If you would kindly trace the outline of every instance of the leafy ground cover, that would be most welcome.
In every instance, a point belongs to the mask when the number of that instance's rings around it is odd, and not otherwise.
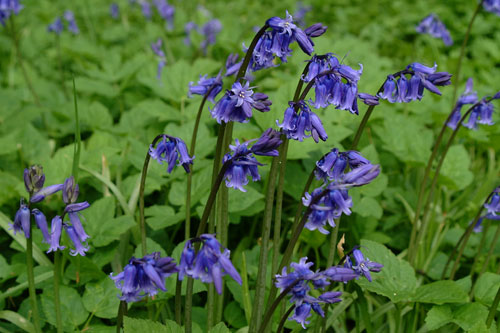
[[[291,303],[287,295],[263,330],[276,331],[288,314],[297,320],[284,320],[284,330],[346,332],[410,332],[443,331],[496,332],[500,325],[496,311],[500,289],[498,197],[500,133],[498,110],[492,113],[492,125],[479,124],[477,130],[446,128],[433,163],[428,164],[439,133],[470,77],[479,99],[463,107],[462,112],[485,96],[493,97],[499,90],[500,17],[490,11],[495,2],[444,1],[340,1],[280,2],[216,1],[200,4],[190,1],[153,2],[149,17],[145,1],[116,1],[114,9],[111,2],[25,0],[19,13],[12,12],[0,28],[0,244],[0,332],[113,331],[178,332],[237,332],[256,331],[277,294],[271,275],[284,274],[278,268],[291,242],[291,263],[306,257],[314,264],[311,272],[346,263],[344,255],[356,258],[353,250],[360,249],[365,257],[384,266],[371,274],[371,282],[362,275],[347,284],[331,282],[342,301],[306,318],[300,313],[301,303]],[[438,87],[442,96],[426,90],[421,100],[394,104],[380,97],[355,149],[381,171],[369,184],[349,189],[353,212],[335,216],[335,228],[322,221],[329,234],[304,228],[294,241],[294,219],[300,206],[306,219],[310,211],[301,205],[305,183],[319,160],[331,150],[349,151],[368,107],[358,100],[359,116],[331,106],[312,109],[321,120],[327,140],[282,138],[287,164],[275,156],[257,156],[261,180],[244,183],[245,192],[222,185],[206,233],[216,234],[223,247],[228,249],[236,274],[226,265],[221,297],[210,283],[185,278],[178,284],[178,274],[161,275],[165,291],[126,303],[120,301],[121,291],[110,277],[125,270],[131,257],[141,258],[156,251],[180,264],[186,261],[186,240],[194,237],[206,211],[213,182],[213,165],[237,138],[242,142],[260,137],[270,127],[278,130],[306,64],[312,58],[293,42],[287,62],[272,60],[280,66],[247,72],[255,93],[264,92],[272,103],[268,112],[255,111],[247,123],[231,122],[232,139],[219,138],[222,126],[210,115],[235,78],[223,77],[222,92],[202,107],[191,175],[178,165],[168,174],[172,161],[161,165],[151,158],[144,188],[140,189],[145,157],[153,140],[160,132],[183,140],[189,150],[202,97],[189,92],[203,74],[215,78],[232,52],[242,60],[256,33],[271,16],[284,18],[287,9],[302,30],[319,21],[329,29],[314,40],[314,55],[333,53],[343,65],[362,72],[357,89],[375,96],[390,74],[406,69],[409,64],[420,63],[452,74],[451,85]],[[72,212],[75,201],[54,193],[37,205],[51,223],[49,243],[32,219],[32,237],[27,240],[22,229],[15,236],[9,225],[14,223],[21,197],[28,202],[40,189],[27,190],[22,172],[31,165],[42,165],[46,185],[63,184],[72,174],[79,187],[78,202],[89,202],[90,208]],[[68,249],[46,252],[53,247],[54,216],[61,215],[69,221],[71,212],[79,217],[88,237],[76,257],[71,231],[64,227],[61,245]],[[448,29],[454,45],[446,46],[442,40],[416,31],[417,24],[434,12]],[[141,198],[144,202],[145,229],[141,229]],[[318,101],[313,87],[306,100]],[[0,0],[0,13],[12,2]],[[324,182],[314,178],[310,192]],[[321,292],[315,288],[310,294],[318,300]],[[467,39],[460,67],[461,44]],[[61,192],[75,196],[74,187]],[[188,21],[197,24],[189,33]],[[161,39],[159,50],[150,48]],[[475,17],[468,37],[468,24]],[[187,208],[188,185],[191,189]],[[490,103],[498,109],[498,100]]]

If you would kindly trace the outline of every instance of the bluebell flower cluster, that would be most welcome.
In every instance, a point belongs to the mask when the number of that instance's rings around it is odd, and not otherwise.
[[[216,119],[219,124],[223,122],[227,123],[233,121],[244,123],[248,122],[253,113],[252,110],[255,109],[262,112],[266,112],[270,110],[270,106],[272,103],[264,93],[254,93],[248,81],[243,85],[239,82],[234,83],[231,90],[227,90],[223,97],[217,102],[213,109],[210,110],[212,117]]]
[[[500,16],[500,1],[498,0],[484,0],[483,3],[483,7],[485,10]]]
[[[178,274],[179,280],[183,280],[184,276],[188,276],[194,279],[199,279],[205,283],[213,283],[217,292],[220,294],[222,293],[222,276],[228,275],[241,285],[242,283],[241,277],[233,265],[230,260],[230,251],[223,248],[213,234],[202,234],[199,238],[195,238],[187,241],[181,255]],[[201,249],[196,252],[194,244],[198,242],[202,243]]]
[[[279,17],[273,17],[267,20],[266,24],[272,29],[264,33],[257,43],[252,55],[250,63],[250,69],[254,71],[275,66],[274,61],[275,57],[279,57],[282,62],[286,62],[291,53],[290,44],[296,41],[302,50],[309,55],[314,51],[314,44],[311,38],[320,36],[325,32],[327,28],[320,24],[315,24],[308,28],[303,30],[294,24],[293,18],[287,11],[285,20]]]
[[[491,199],[483,206],[486,210],[486,214],[482,215],[474,225],[473,230],[476,233],[480,233],[483,229],[482,223],[484,219],[495,220],[500,220],[500,185],[491,193]],[[473,224],[473,221],[469,222]]]
[[[428,34],[436,38],[441,38],[446,46],[450,46],[453,45],[453,41],[449,32],[443,22],[438,18],[436,14],[430,14],[422,20],[416,28],[416,31],[422,34]]]
[[[186,23],[184,29],[185,34],[184,43],[185,45],[189,46],[192,44],[191,39],[191,33],[192,31],[196,31],[198,28],[197,24],[191,21],[190,21]]]
[[[155,42],[151,43],[151,48],[152,50],[159,59],[158,63],[157,72],[157,79],[160,80],[162,71],[166,64],[166,58],[165,53],[164,53],[162,48],[163,46],[163,42],[161,38],[157,38],[159,39]]]
[[[88,202],[84,202],[76,203],[79,193],[79,188],[72,176],[66,179],[64,183],[43,187],[45,180],[42,167],[36,165],[24,170],[24,179],[25,187],[30,196],[30,204],[38,203],[42,201],[47,197],[62,190],[62,197],[65,207],[62,217],[58,215],[53,218],[51,222],[51,230],[49,233],[46,216],[38,208],[30,209],[29,205],[21,198],[20,207],[16,214],[11,228],[16,232],[23,231],[26,238],[30,238],[31,215],[33,215],[37,227],[41,230],[44,242],[51,245],[47,253],[65,249],[65,247],[60,245],[60,238],[63,227],[66,232],[73,245],[74,249],[70,249],[70,255],[74,256],[78,254],[84,256],[89,249],[86,242],[89,237],[86,233],[82,225],[80,218],[80,212],[90,206]],[[67,214],[69,221],[63,223],[63,219]]]
[[[277,149],[282,142],[280,138],[280,134],[276,131],[272,129],[267,129],[249,150],[248,145],[255,140],[248,141],[240,144],[238,139],[235,140],[236,145],[230,145],[231,153],[226,154],[223,159],[223,164],[229,161],[231,162],[225,173],[225,182],[227,187],[238,189],[243,192],[247,192],[243,186],[248,184],[248,176],[252,177],[252,181],[256,181],[260,180],[260,175],[258,171],[258,166],[262,166],[253,155],[268,156],[278,156],[278,152]]]
[[[158,13],[162,19],[166,22],[166,26],[168,30],[172,30],[174,27],[174,22],[175,8],[171,5],[165,0],[153,0],[153,2],[156,8]]]
[[[356,70],[346,65],[340,64],[339,60],[332,54],[326,54],[324,55],[314,55],[309,62],[309,66],[308,73],[302,78],[306,83],[314,80],[315,94],[315,100],[310,103],[316,108],[324,108],[330,105],[334,106],[338,109],[347,110],[354,114],[359,114],[357,99],[359,98],[367,105],[378,105],[378,97],[363,93],[358,93],[358,82],[362,74],[363,67],[360,63],[360,69]]]
[[[362,252],[359,248],[355,248],[352,253],[354,259],[354,263],[351,258],[348,254],[345,259],[344,267],[351,269],[353,269],[355,273],[359,276],[364,276],[368,281],[372,282],[371,272],[380,272],[383,267],[383,265],[379,263],[370,261],[368,258],[365,258]]]
[[[120,15],[119,8],[118,4],[116,3],[112,3],[110,6],[110,14],[113,19],[118,19]]]
[[[152,10],[151,3],[147,0],[141,0],[140,3],[141,8],[143,16],[148,20],[151,19],[153,12],[152,14]]]
[[[343,214],[347,215],[351,215],[352,199],[348,194],[348,189],[354,187],[361,186],[369,183],[379,175],[380,169],[379,165],[374,165],[359,153],[355,151],[350,151],[341,153],[336,149],[334,149],[317,162],[315,173],[316,177],[325,181],[325,184],[309,193],[305,193],[305,195],[302,199],[304,206],[311,207],[311,211],[308,217],[305,227],[311,230],[317,230],[325,234],[330,233],[324,228],[327,222],[332,227],[336,226],[334,220],[338,218]],[[352,170],[345,172],[348,166]]]
[[[307,319],[311,316],[311,309],[324,318],[324,312],[320,304],[330,304],[340,302],[341,292],[322,292],[330,283],[330,281],[343,282],[349,281],[358,277],[359,275],[354,269],[345,267],[333,266],[324,271],[318,271],[314,272],[309,268],[314,264],[311,262],[307,262],[307,257],[302,257],[298,263],[290,263],[290,272],[287,272],[287,267],[284,267],[281,274],[276,275],[276,279],[275,286],[280,289],[282,293],[287,287],[291,290],[287,293],[291,296],[290,303],[295,303],[294,315],[288,320],[294,320],[300,324],[306,329],[305,325],[310,323]],[[310,294],[312,287],[322,293],[318,297],[314,297]]]
[[[299,103],[289,102],[289,107],[285,110],[283,122],[280,124],[278,120],[276,122],[278,127],[282,129],[283,133],[287,135],[287,138],[302,141],[306,138],[312,136],[315,142],[319,142],[320,139],[325,142],[328,137],[320,119],[308,106],[304,101],[299,101]],[[298,109],[298,114],[295,110]]]
[[[207,49],[209,45],[214,45],[216,42],[216,37],[218,33],[222,30],[222,26],[221,22],[217,19],[213,19],[204,24],[201,28],[199,32],[204,36],[204,39],[201,43],[201,47],[205,55],[207,53]]]
[[[475,130],[478,128],[478,124],[493,125],[492,117],[494,110],[493,101],[500,98],[500,92],[491,98],[484,97],[480,102],[476,94],[478,93],[472,91],[473,83],[472,78],[469,78],[467,82],[465,91],[459,98],[455,106],[449,121],[448,120],[447,126],[455,130],[459,123],[462,116],[461,110],[463,105],[472,104],[476,105],[471,111],[467,122],[462,123],[464,127]]]
[[[159,252],[155,252],[139,259],[134,257],[130,259],[124,270],[115,276],[111,272],[110,277],[115,283],[116,287],[121,290],[122,295],[118,297],[125,302],[134,302],[139,300],[147,295],[152,296],[158,294],[158,289],[166,292],[165,283],[165,279],[169,276],[179,271],[174,259],[167,257],[161,257]]]
[[[437,67],[436,63],[432,68],[418,63],[412,63],[404,70],[394,75],[389,75],[383,86],[383,91],[377,95],[383,99],[387,100],[391,103],[407,103],[416,100],[421,100],[423,96],[424,88],[437,95],[441,95],[441,93],[437,87],[451,84],[450,80],[452,75],[446,72],[436,72]],[[406,75],[407,75],[411,78],[407,79]],[[399,76],[398,80],[395,76]]]
[[[8,18],[13,14],[18,15],[18,14],[23,7],[20,3],[19,0],[0,0],[0,24],[4,25],[5,27],[5,24]]]
[[[190,168],[189,165],[193,164],[194,156],[190,158],[185,142],[179,138],[166,135],[162,135],[161,141],[156,144],[156,148],[150,144],[149,155],[159,163],[167,162],[168,167],[166,172],[171,173],[177,162],[177,165],[182,165],[186,172],[190,172]]]
[[[75,17],[73,12],[69,10],[66,10],[63,15],[63,17],[67,24],[67,29],[72,33],[75,35],[80,33],[78,32],[80,32],[76,22]],[[52,22],[54,23],[49,24],[46,31],[53,32],[58,35],[61,34],[64,29],[64,25],[63,21],[61,17],[56,17],[56,19]]]

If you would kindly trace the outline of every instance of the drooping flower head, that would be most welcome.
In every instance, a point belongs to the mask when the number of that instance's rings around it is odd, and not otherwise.
[[[324,318],[324,312],[319,304],[330,304],[340,302],[341,292],[324,292],[318,297],[310,296],[311,286],[317,290],[323,290],[331,283],[328,281],[350,281],[358,276],[352,269],[332,267],[325,271],[318,271],[314,272],[309,268],[314,264],[311,262],[307,263],[307,257],[302,257],[298,263],[291,263],[289,272],[287,272],[287,267],[284,267],[281,274],[276,275],[276,280],[275,284],[282,292],[288,288],[289,290],[288,294],[291,295],[290,303],[295,303],[294,315],[288,320],[294,320],[299,323],[306,329],[305,325],[310,322],[306,320],[311,316],[311,309]],[[331,271],[335,269],[335,274]]]
[[[451,46],[453,43],[453,41],[448,30],[442,21],[440,21],[436,14],[430,14],[422,20],[416,28],[416,31],[422,34],[428,34],[436,38],[441,38],[446,46]]]
[[[214,283],[216,291],[220,294],[222,293],[222,276],[228,275],[241,285],[242,283],[241,277],[233,265],[230,260],[230,251],[223,248],[213,234],[203,234],[198,238],[192,239],[187,241],[181,256],[179,268],[179,280],[183,279],[185,275],[200,280],[205,283]],[[197,241],[202,243],[201,249],[196,252],[194,245]]]
[[[480,101],[478,105],[473,108],[470,114],[467,122],[464,122],[463,126],[467,128],[475,130],[478,128],[477,124],[492,125],[494,124],[492,120],[492,116],[494,111],[494,107],[492,103],[493,99],[497,99],[500,97],[495,97],[488,99],[485,97]]]
[[[0,24],[4,25],[5,27],[5,23],[9,17],[13,14],[18,15],[18,14],[23,7],[20,3],[19,0],[0,0]]]
[[[30,238],[30,228],[31,222],[30,211],[27,205],[25,203],[23,198],[20,202],[20,207],[16,213],[13,223],[8,225],[14,232],[14,236],[18,231],[23,231],[26,238]]]
[[[459,98],[455,106],[452,114],[449,121],[448,120],[447,126],[454,130],[457,126],[460,120],[462,115],[461,110],[464,105],[473,104],[477,103],[478,99],[477,92],[473,91],[473,81],[470,77],[467,82],[465,90],[463,94]]]
[[[214,45],[216,42],[216,37],[218,33],[222,30],[222,26],[221,22],[217,19],[214,19],[209,21],[202,26],[200,30],[200,33],[205,37],[200,46],[202,49],[204,54],[208,53],[207,52],[207,49],[209,45]]]
[[[76,23],[75,17],[73,12],[69,10],[66,10],[63,16],[66,21],[67,21],[68,25],[68,30],[74,34],[79,34],[79,29]]]
[[[483,3],[483,7],[485,10],[495,14],[498,16],[500,16],[500,1],[498,0],[485,0],[481,3]]]
[[[158,163],[163,164],[163,162],[167,162],[168,167],[166,172],[171,173],[176,164],[178,165],[182,165],[186,172],[190,172],[189,164],[193,164],[194,155],[193,157],[189,157],[188,151],[186,145],[182,139],[176,137],[172,137],[167,135],[162,135],[161,141],[157,143],[156,148],[151,144],[149,152],[151,158],[156,159]]]
[[[186,23],[184,27],[184,31],[186,35],[186,36],[184,39],[184,44],[188,46],[191,45],[191,33],[193,30],[197,30],[198,28],[197,24],[191,21],[187,23]]]
[[[112,3],[110,6],[110,14],[113,19],[118,19],[120,14],[119,9],[119,7],[117,3]]]
[[[42,189],[45,181],[45,176],[42,166],[38,165],[34,165],[25,169],[23,175],[25,187],[27,192],[31,194],[37,192]]]
[[[254,93],[248,81],[243,85],[239,82],[234,83],[231,90],[227,90],[225,94],[216,104],[212,110],[210,110],[212,117],[216,119],[218,123],[233,121],[244,123],[248,122],[253,113],[253,109],[263,112],[266,112],[270,110],[271,101],[269,100],[267,95],[262,93]]]
[[[398,79],[393,75],[389,75],[383,86],[383,91],[377,95],[379,98],[387,100],[391,103],[407,103],[416,100],[421,100],[423,96],[424,88],[437,95],[441,95],[441,93],[437,87],[451,84],[451,74],[444,72],[436,72],[437,67],[436,63],[433,67],[428,67],[419,63],[412,63],[404,70],[398,73],[397,72]]]
[[[325,234],[329,233],[325,228],[327,221],[330,226],[335,227],[334,220],[338,218],[343,214],[347,215],[351,215],[352,199],[348,194],[348,189],[354,187],[361,186],[369,183],[379,175],[380,171],[379,165],[372,165],[369,161],[356,151],[349,151],[342,153],[334,149],[317,162],[317,167],[315,171],[316,177],[325,181],[325,184],[310,193],[306,193],[302,199],[303,205],[310,208],[310,212],[305,227],[311,230],[317,230]],[[348,165],[351,170],[345,174]]]
[[[174,26],[173,27],[174,20],[175,8],[169,4],[166,0],[153,0],[153,2],[161,18],[166,21],[166,25],[168,30],[172,30]]]
[[[210,89],[210,92],[207,99],[213,103],[215,103],[215,98],[222,90],[222,80],[220,73],[215,77],[207,78],[207,75],[200,75],[200,78],[196,86],[192,80],[189,84],[189,88],[188,97],[192,97],[193,94],[201,95],[204,96]]]
[[[167,257],[160,257],[160,252],[155,252],[142,258],[138,258],[132,257],[129,262],[125,267],[123,271],[115,276],[111,272],[110,277],[115,283],[116,287],[120,290],[122,294],[119,298],[127,302],[134,302],[140,300],[146,295],[153,296],[157,294],[158,290],[166,291],[165,284],[165,279],[169,276],[179,271],[173,258]]]
[[[57,17],[54,21],[54,22],[48,25],[47,30],[49,32],[53,32],[57,35],[58,35],[63,31],[64,27],[62,20],[60,17]]]
[[[497,187],[493,192],[490,199],[489,203],[485,204],[483,207],[487,209],[487,213],[484,217],[488,219],[500,219],[500,187]]]
[[[346,256],[345,267],[351,268],[359,275],[363,275],[367,280],[371,282],[372,278],[370,272],[380,272],[383,267],[383,265],[379,263],[370,261],[367,257],[366,259],[363,254],[359,248],[354,249],[352,254],[354,258],[355,262],[351,260],[350,256]]]
[[[160,80],[162,71],[166,64],[166,58],[165,53],[164,53],[162,48],[163,46],[163,42],[161,38],[157,38],[159,39],[155,42],[151,43],[151,48],[155,54],[159,58],[157,70],[157,79]]]
[[[152,10],[151,3],[147,0],[140,0],[140,3],[143,16],[148,20],[151,19],[152,15]]]
[[[285,110],[283,122],[280,124],[277,119],[277,124],[287,136],[290,139],[301,141],[305,138],[312,136],[315,142],[319,142],[320,139],[325,142],[328,137],[320,119],[308,106],[304,101],[300,101],[297,103],[289,102],[289,107]],[[297,108],[299,112],[297,114],[296,110]]]

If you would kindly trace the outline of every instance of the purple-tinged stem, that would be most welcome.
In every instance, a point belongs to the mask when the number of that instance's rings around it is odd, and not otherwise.
[[[274,301],[270,307],[267,311],[265,316],[263,319],[258,331],[260,333],[266,332],[266,328],[274,312],[280,303],[283,298],[287,295],[298,282],[300,282],[300,279],[298,279],[295,281],[282,291],[280,294]]]
[[[282,317],[279,324],[277,331],[277,333],[281,333],[284,327],[286,321],[289,316],[295,308],[295,305],[292,305],[286,312]]]

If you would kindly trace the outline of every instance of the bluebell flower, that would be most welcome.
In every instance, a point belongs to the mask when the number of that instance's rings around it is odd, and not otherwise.
[[[311,206],[313,200],[322,194],[325,188],[321,187],[313,190],[311,194],[306,192],[302,199],[303,205],[307,207],[312,206],[312,210],[304,227],[312,231],[317,230],[324,234],[330,234],[325,228],[327,222],[332,228],[336,226],[334,220],[339,218],[342,214],[351,215],[352,199],[348,194],[348,191],[344,189],[336,189],[328,190],[315,204]]]
[[[222,293],[222,276],[228,275],[241,285],[242,283],[241,277],[233,265],[230,260],[230,251],[227,249],[223,249],[221,245],[215,237],[215,235],[209,234],[203,234],[198,238],[192,239],[187,241],[181,256],[179,268],[179,280],[183,279],[184,275],[200,280],[205,283],[214,283],[216,291],[220,294]],[[196,254],[193,245],[196,242],[202,242],[202,247]]]
[[[186,23],[184,29],[186,36],[184,39],[184,44],[188,46],[191,45],[191,31],[196,30],[197,30],[198,26],[197,27],[196,23],[189,21],[191,22]]]
[[[14,232],[14,236],[18,232],[23,231],[26,238],[30,238],[30,224],[31,226],[30,217],[30,211],[27,205],[25,204],[22,198],[20,202],[20,207],[16,213],[13,223],[8,225]]]
[[[79,212],[89,207],[88,202],[81,202],[83,203],[71,204],[66,206],[65,211],[68,215],[72,226],[74,229],[76,235],[81,242],[85,242],[90,236],[86,234],[86,233],[81,223],[80,218]]]
[[[110,6],[110,14],[113,19],[118,19],[120,14],[119,11],[119,7],[117,3],[112,3]]]
[[[239,55],[237,54],[230,54],[227,59],[226,62],[226,66],[225,64],[226,71],[225,76],[231,76],[238,72],[242,64],[243,60],[242,60],[238,62]]]
[[[485,10],[495,14],[498,16],[500,16],[500,1],[498,0],[484,0],[483,3],[483,7]]]
[[[282,141],[280,138],[280,133],[270,128],[263,133],[256,143],[254,143],[250,150],[256,155],[265,156],[278,156],[279,154],[277,148],[281,145]]]
[[[436,38],[441,38],[446,46],[451,46],[453,43],[453,41],[448,30],[442,21],[440,21],[436,14],[430,14],[422,20],[416,28],[416,31],[423,34],[429,34]]]
[[[174,21],[175,8],[169,4],[166,0],[153,0],[154,3],[160,16],[166,21],[168,30],[172,30]]]
[[[151,43],[151,48],[155,54],[159,57],[159,60],[157,70],[157,79],[160,80],[162,71],[166,64],[166,58],[165,54],[162,49],[162,43],[163,43],[161,38],[157,38],[159,39],[155,42]]]
[[[394,75],[389,75],[384,83],[382,92],[378,93],[378,97],[387,100],[391,103],[405,103],[417,100],[421,100],[423,96],[424,88],[438,95],[442,95],[437,86],[445,86],[450,84],[451,74],[444,72],[436,72],[437,65],[430,67],[417,63],[412,63],[404,70],[398,73],[399,78],[397,80]],[[405,76],[409,74],[410,80]]]
[[[473,228],[473,232],[476,233],[480,233],[484,230],[483,229],[482,223],[484,218],[483,216],[478,219],[478,220],[475,224]],[[474,222],[472,220],[469,224],[469,225]]]
[[[79,194],[79,188],[78,184],[76,184],[73,176],[71,176],[67,178],[63,184],[62,192],[63,202],[68,205],[76,202],[77,199]]]
[[[60,17],[57,17],[54,21],[54,22],[48,25],[47,29],[49,32],[53,32],[58,35],[62,32],[64,28],[62,20]]]
[[[210,93],[206,98],[213,103],[215,103],[215,98],[222,90],[222,79],[220,73],[215,77],[207,78],[206,74],[202,76],[200,74],[200,78],[196,85],[191,81],[189,85],[188,97],[192,97],[193,94],[201,95],[203,96],[211,89]]]
[[[75,34],[75,35],[79,33],[79,29],[76,23],[75,17],[73,12],[69,10],[66,10],[63,16],[66,21],[67,21],[68,25],[68,30]]]
[[[51,224],[51,229],[50,246],[49,250],[46,252],[49,253],[55,251],[61,250],[65,249],[65,246],[61,246],[60,244],[60,240],[62,229],[62,220],[60,216],[56,216],[52,219]]]
[[[35,203],[39,202],[43,200],[48,196],[53,194],[63,189],[63,184],[54,184],[56,185],[52,185],[45,187],[34,193],[30,200],[31,203]]]
[[[454,130],[455,130],[461,118],[461,110],[464,105],[473,104],[477,103],[478,99],[476,91],[472,91],[473,87],[473,81],[470,77],[467,82],[465,91],[459,98],[456,103],[452,114],[449,121],[448,120],[447,126]]]
[[[320,139],[325,142],[328,137],[320,119],[315,113],[311,111],[307,104],[303,101],[299,101],[298,103],[289,102],[289,106],[285,111],[283,122],[280,124],[278,120],[276,122],[278,126],[282,129],[283,133],[287,135],[287,138],[301,141],[305,138],[313,136],[312,137],[316,143]],[[299,112],[297,114],[295,108],[298,108]],[[305,132],[311,133],[309,135]]]
[[[298,2],[297,5],[297,9],[293,16],[297,25],[302,26],[306,25],[305,24],[305,17],[307,13],[311,11],[312,7],[310,6],[303,6],[305,5],[301,2]]]
[[[217,34],[221,31],[222,27],[222,26],[221,22],[217,19],[212,19],[214,20],[211,20],[206,23],[201,27],[200,32],[205,38],[201,43],[201,47],[204,53],[205,54],[206,54],[208,46],[210,45],[214,45],[216,42],[216,38]]]
[[[152,11],[151,4],[148,0],[141,0],[140,3],[143,16],[148,20],[151,19],[152,15]]]
[[[320,304],[340,302],[341,292],[326,292],[317,297],[310,296],[311,286],[318,290],[322,290],[330,284],[329,280],[336,281],[348,281],[353,279],[357,276],[352,269],[337,269],[335,275],[333,272],[334,266],[324,271],[318,271],[314,272],[309,268],[314,264],[311,262],[307,263],[307,257],[302,257],[299,262],[290,264],[290,272],[287,272],[287,267],[284,267],[281,274],[276,275],[276,280],[275,285],[283,292],[285,289],[290,288],[289,295],[291,295],[290,303],[295,303],[295,308],[294,315],[288,320],[294,320],[300,323],[305,330],[305,325],[310,322],[306,320],[311,316],[311,309],[324,318],[324,312],[321,308]]]
[[[18,15],[18,14],[23,7],[20,3],[19,0],[0,0],[0,24],[5,25],[6,20],[10,17],[12,13],[16,15]]]
[[[252,117],[252,110],[255,109],[262,112],[266,112],[270,110],[269,106],[272,104],[267,95],[262,93],[254,93],[252,89],[249,86],[249,82],[247,82],[243,85],[236,81],[232,86],[231,90],[226,91],[226,93],[216,104],[212,110],[210,110],[212,117],[216,119],[218,123],[233,121],[244,123],[248,122],[250,117]]]
[[[133,257],[131,258],[123,271],[115,276],[111,272],[110,277],[115,283],[116,287],[120,290],[122,294],[119,298],[127,302],[134,302],[140,300],[146,295],[153,296],[157,294],[158,290],[166,291],[165,284],[165,279],[169,276],[179,271],[173,258],[167,257],[160,257],[160,252],[155,252],[140,259]]]
[[[487,214],[489,214],[491,216],[495,216],[498,214],[500,214],[500,194],[497,192],[492,195],[492,196],[489,203],[485,204],[484,207],[485,208],[487,209]]]
[[[193,164],[194,155],[193,158],[189,156],[186,145],[182,139],[165,135],[163,135],[161,141],[157,143],[156,148],[152,145],[150,145],[149,153],[152,158],[158,161],[158,163],[163,164],[163,162],[167,162],[168,167],[166,172],[171,173],[178,160],[178,165],[182,165],[186,172],[190,172],[189,164]]]
[[[230,160],[231,162],[224,175],[226,186],[238,189],[243,192],[247,192],[243,186],[248,184],[248,176],[252,177],[252,181],[257,181],[261,179],[258,170],[258,166],[262,166],[264,164],[259,163],[253,155],[251,150],[248,149],[249,141],[240,144],[239,140],[235,139],[235,145],[231,145],[229,146],[232,152],[224,155],[223,164]]]
[[[257,42],[252,55],[249,65],[250,70],[254,72],[262,69],[269,68],[278,66],[274,62],[275,56],[272,51],[273,37],[272,33],[270,31],[266,31]],[[247,48],[244,48],[245,53]],[[287,57],[290,53],[286,55]]]
[[[340,181],[344,175],[344,172],[347,166],[354,169],[366,164],[370,164],[370,161],[362,156],[359,152],[352,150],[344,152],[339,152],[338,148],[334,148],[319,160],[316,163],[315,175],[318,180],[322,179],[326,182],[328,180],[336,180]]]
[[[320,23],[315,23],[304,30],[307,36],[312,37],[312,38],[319,37],[325,33],[328,27]],[[312,43],[313,45],[315,44],[313,43]]]
[[[38,165],[34,165],[25,169],[23,175],[24,182],[27,192],[31,194],[40,191],[43,187],[45,180],[45,176],[42,166]]]
[[[364,276],[368,281],[372,282],[372,278],[370,272],[379,272],[383,267],[383,265],[379,263],[370,261],[369,259],[364,257],[363,253],[358,249],[354,249],[353,256],[355,260],[355,265],[352,261],[349,256],[346,256],[346,264],[345,262],[346,267],[351,268],[357,273]]]
[[[78,255],[85,256],[85,254],[89,249],[89,247],[87,246],[82,245],[79,237],[74,227],[66,224],[64,224],[64,228],[69,238],[73,244],[74,245],[74,249],[70,249],[70,255],[74,256]]]
[[[278,17],[273,17],[267,20],[267,24],[273,29],[274,36],[273,37],[273,51],[279,58],[281,53],[288,53],[290,43],[297,41],[300,47],[306,54],[310,55],[314,50],[312,41],[307,34],[293,23],[293,18],[287,11],[285,20]]]
[[[43,241],[48,244],[50,244],[51,240],[51,236],[48,230],[48,226],[47,221],[45,216],[40,210],[35,208],[30,212],[33,214],[37,227],[41,230],[43,237]]]

